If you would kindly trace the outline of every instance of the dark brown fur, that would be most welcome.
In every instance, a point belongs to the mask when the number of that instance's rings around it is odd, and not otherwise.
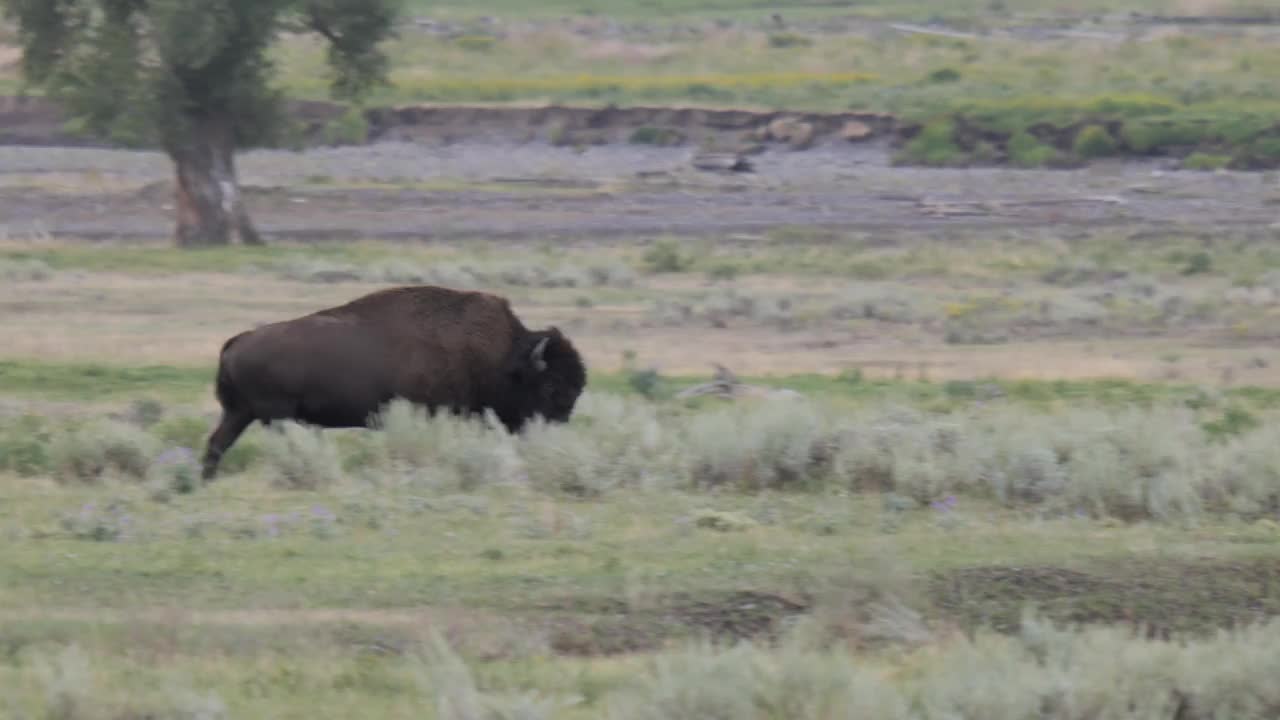
[[[369,427],[386,403],[398,397],[430,408],[469,414],[492,410],[510,432],[517,432],[536,415],[555,422],[567,421],[586,382],[586,371],[579,353],[557,328],[531,331],[515,316],[507,300],[491,294],[414,285],[375,292],[345,304],[235,335],[222,346],[215,387],[224,415],[209,439],[204,459],[203,477],[212,479],[222,456],[253,421],[293,420],[321,427]]]

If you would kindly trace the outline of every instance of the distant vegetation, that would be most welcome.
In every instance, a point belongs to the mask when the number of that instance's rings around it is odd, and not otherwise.
[[[412,33],[393,47],[393,83],[375,102],[539,101],[630,104],[661,103],[831,111],[852,109],[890,112],[924,126],[924,138],[908,141],[898,157],[904,162],[943,165],[1006,163],[1021,167],[1064,166],[1115,155],[1194,157],[1188,168],[1264,168],[1280,166],[1280,92],[1264,71],[1280,63],[1280,51],[1262,35],[1245,30],[1228,42],[1207,33],[1123,40],[1124,29],[1101,27],[1116,39],[1066,38],[1033,41],[995,35],[972,39],[888,34],[871,37],[789,31],[782,36],[754,23],[720,28],[700,21],[683,33],[648,32],[616,38],[579,36],[558,28],[513,32],[478,27],[488,42]],[[317,69],[323,60],[319,47],[295,43],[283,49],[288,86],[308,97],[320,97],[325,89]]]
[[[368,98],[368,104],[495,102],[569,102],[598,104],[686,104],[822,111],[867,110],[894,113],[923,129],[922,138],[906,137],[898,155],[900,162],[946,166],[999,163],[1022,167],[1061,167],[1113,156],[1186,158],[1184,167],[1200,170],[1280,167],[1280,91],[1267,72],[1280,64],[1280,49],[1263,34],[1244,27],[1228,35],[1196,30],[1124,37],[1133,27],[1113,24],[1112,14],[1092,24],[1084,13],[1122,8],[1075,5],[1084,29],[1101,37],[1067,36],[1048,39],[1003,34],[955,38],[882,32],[872,35],[819,32],[805,26],[805,20],[851,15],[850,8],[822,3],[788,10],[798,25],[774,28],[767,12],[734,0],[710,8],[696,0],[640,3],[570,1],[529,9],[497,0],[481,5],[432,4],[415,12],[451,24],[446,33],[408,27],[389,47],[391,84]],[[950,3],[859,3],[858,16],[942,20],[973,30],[1032,21],[1019,13],[1045,12],[1058,6],[1042,0]],[[309,99],[326,99],[330,89],[324,45],[313,39],[293,37],[273,50],[289,93]],[[334,139],[359,141],[364,129],[347,116],[326,133]],[[1173,12],[1169,2],[1127,2],[1123,10]],[[580,34],[558,19],[572,15],[594,30]],[[1248,11],[1249,3],[1215,3],[1213,12]],[[516,19],[527,14],[543,17],[545,24],[531,28]],[[613,16],[645,24],[606,27]],[[16,81],[12,70],[0,70],[0,87]]]

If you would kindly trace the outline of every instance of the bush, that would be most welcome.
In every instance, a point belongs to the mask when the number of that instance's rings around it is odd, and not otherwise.
[[[324,129],[324,141],[330,145],[360,145],[368,142],[369,128],[368,121],[363,110],[357,107],[351,107],[340,116],[329,122]]]
[[[664,273],[683,272],[688,270],[692,264],[692,260],[682,252],[677,241],[669,239],[664,239],[655,243],[646,250],[643,256],[643,260],[647,269],[653,273]]]
[[[11,282],[28,282],[49,280],[53,275],[53,270],[47,263],[36,259],[8,259],[0,258],[0,281]]]
[[[128,479],[144,479],[152,460],[159,453],[160,445],[156,438],[140,428],[116,421],[98,420],[81,427],[63,432],[53,438],[50,449],[51,464],[58,479],[93,483],[110,475]]]
[[[1131,121],[1126,123],[1121,132],[1122,138],[1131,150],[1144,154],[1160,154],[1182,147],[1195,147],[1206,141],[1209,131],[1207,123],[1197,120],[1152,118]]]
[[[736,408],[695,415],[682,433],[687,439],[688,447],[686,462],[691,480],[696,486],[715,487],[727,486],[750,491],[780,488],[795,488],[823,480],[832,467],[837,441],[829,435],[829,425],[812,404],[800,399],[786,398],[759,402],[744,412]]]
[[[41,419],[35,416],[24,416],[13,422],[0,427],[0,471],[8,471],[26,477],[47,473],[51,467],[49,446],[52,435]]]
[[[534,423],[528,430],[521,451],[529,481],[534,487],[577,495],[597,495],[617,488],[628,487],[672,486],[681,483],[681,469],[679,463],[683,450],[678,431],[666,431],[654,405],[646,402],[587,392],[579,401],[573,425]]]
[[[768,39],[769,47],[777,49],[781,49],[801,47],[809,47],[813,45],[813,40],[807,36],[796,33],[788,32],[772,33]]]
[[[774,653],[745,644],[727,650],[699,645],[657,656],[627,687],[609,696],[607,717],[616,720],[645,720],[649,718],[788,718],[822,720],[833,717],[938,720],[958,718],[1082,720],[1103,717],[1229,717],[1241,720],[1260,720],[1280,711],[1280,691],[1270,679],[1280,668],[1280,659],[1270,645],[1280,639],[1280,622],[1184,643],[1137,639],[1124,628],[1099,628],[1070,633],[1028,617],[1015,638],[984,633],[972,638],[958,638],[929,652],[926,665],[904,673],[883,673],[847,653],[813,650],[790,643]]]
[[[1053,147],[1043,143],[1030,134],[1024,131],[1019,131],[1012,136],[1007,144],[1007,150],[1010,160],[1014,165],[1025,168],[1036,168],[1045,167],[1053,163],[1058,155],[1058,151]]]
[[[265,434],[263,449],[264,470],[267,477],[277,486],[290,489],[312,490],[335,484],[343,478],[343,469],[336,450],[325,431],[290,422],[275,423]]]
[[[411,471],[416,479],[427,481],[431,486],[463,491],[514,481],[520,476],[520,464],[512,440],[495,416],[488,414],[483,420],[458,418],[445,413],[430,415],[427,410],[398,398],[388,405],[379,416],[378,425],[381,432],[376,438],[381,442],[386,463]]]
[[[1201,152],[1195,152],[1183,159],[1181,167],[1188,170],[1205,171],[1211,171],[1225,168],[1231,163],[1231,158],[1226,155],[1220,155]]]
[[[963,150],[956,144],[954,124],[949,120],[938,120],[928,124],[913,138],[907,143],[901,157],[910,162],[931,166],[949,166],[958,165],[966,159]]]
[[[961,73],[953,68],[945,67],[930,72],[926,79],[927,83],[938,84],[942,84],[958,82],[961,78]]]
[[[1075,153],[1078,157],[1089,159],[1114,156],[1119,149],[1119,145],[1106,128],[1099,125],[1090,125],[1083,128],[1076,136],[1073,147]]]
[[[629,139],[629,143],[662,146],[672,146],[681,144],[685,139],[682,133],[674,129],[650,127],[646,126],[635,129]]]

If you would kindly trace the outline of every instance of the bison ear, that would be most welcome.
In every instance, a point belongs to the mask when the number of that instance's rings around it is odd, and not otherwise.
[[[546,348],[550,339],[549,337],[544,337],[534,347],[530,356],[530,361],[536,372],[544,372],[547,368],[547,364],[544,356]]]

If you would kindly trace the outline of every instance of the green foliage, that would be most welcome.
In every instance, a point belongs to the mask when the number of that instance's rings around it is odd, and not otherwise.
[[[1226,167],[1230,164],[1231,160],[1230,156],[1206,153],[1202,152],[1194,152],[1182,160],[1181,167],[1188,170],[1209,171],[1222,169]]]
[[[948,166],[960,164],[966,159],[964,152],[955,141],[955,128],[952,122],[944,119],[929,123],[913,138],[905,145],[901,157],[911,162],[933,166]]]
[[[1044,167],[1053,163],[1058,156],[1058,151],[1053,147],[1042,142],[1028,132],[1020,131],[1012,136],[1007,145],[1008,155],[1012,163],[1019,167],[1028,168]]]
[[[37,282],[46,280],[52,277],[53,271],[46,262],[36,259],[8,259],[0,258],[0,281],[15,283],[20,282]]]
[[[152,3],[111,3],[104,13],[90,0],[4,0],[4,15],[18,24],[26,79],[66,103],[73,117],[91,132],[133,145],[158,143],[171,151],[207,134],[230,131],[236,146],[247,147],[271,142],[280,130],[280,94],[271,84],[274,68],[268,53],[286,22],[299,23],[328,40],[333,94],[346,98],[358,97],[386,76],[388,60],[378,44],[391,33],[399,0],[322,0],[307,2],[292,0],[170,0]]]
[[[633,144],[640,144],[662,146],[671,146],[681,144],[684,140],[684,135],[677,130],[666,128],[646,127],[637,128],[630,136],[629,142]]]
[[[643,261],[647,270],[654,273],[663,273],[684,272],[690,267],[692,260],[683,253],[678,242],[673,239],[663,239],[656,242],[647,249],[643,256]]]
[[[945,67],[932,71],[927,77],[927,82],[935,84],[941,84],[958,82],[962,77],[959,71],[949,67]]]
[[[0,470],[12,472],[24,477],[46,474],[51,470],[50,448],[51,434],[44,421],[36,416],[28,415],[0,425]]]
[[[60,479],[92,483],[111,476],[137,480],[145,478],[151,463],[159,453],[160,445],[154,436],[134,426],[114,421],[98,420],[55,436],[51,442],[49,450],[50,463]]]
[[[276,486],[290,489],[313,490],[331,485],[342,479],[344,472],[331,436],[319,430],[286,421],[265,434],[263,445],[263,458],[268,476]]]
[[[662,385],[662,376],[655,370],[651,369],[637,370],[628,372],[628,385],[638,394],[647,398],[656,398]]]
[[[1187,258],[1185,266],[1182,268],[1181,273],[1188,276],[1206,274],[1213,271],[1213,257],[1206,251],[1198,251],[1193,253]]]
[[[350,107],[340,116],[331,121],[326,125],[324,133],[326,143],[333,145],[357,145],[368,142],[369,126],[365,113],[358,107]]]
[[[1106,128],[1099,125],[1088,125],[1078,133],[1073,146],[1076,155],[1083,158],[1100,158],[1115,155],[1119,148],[1119,145]]]
[[[1258,427],[1261,422],[1254,414],[1243,408],[1235,406],[1231,406],[1226,409],[1220,418],[1204,423],[1204,430],[1212,438],[1224,438],[1241,435]]]
[[[769,46],[776,49],[782,49],[802,47],[811,47],[814,43],[812,39],[802,34],[791,32],[770,33],[768,40]]]
[[[1129,147],[1136,152],[1146,154],[1156,154],[1180,147],[1194,147],[1199,145],[1207,138],[1210,130],[1206,123],[1193,119],[1177,119],[1155,118],[1153,119],[1141,119],[1126,123],[1122,131],[1122,136]]]

